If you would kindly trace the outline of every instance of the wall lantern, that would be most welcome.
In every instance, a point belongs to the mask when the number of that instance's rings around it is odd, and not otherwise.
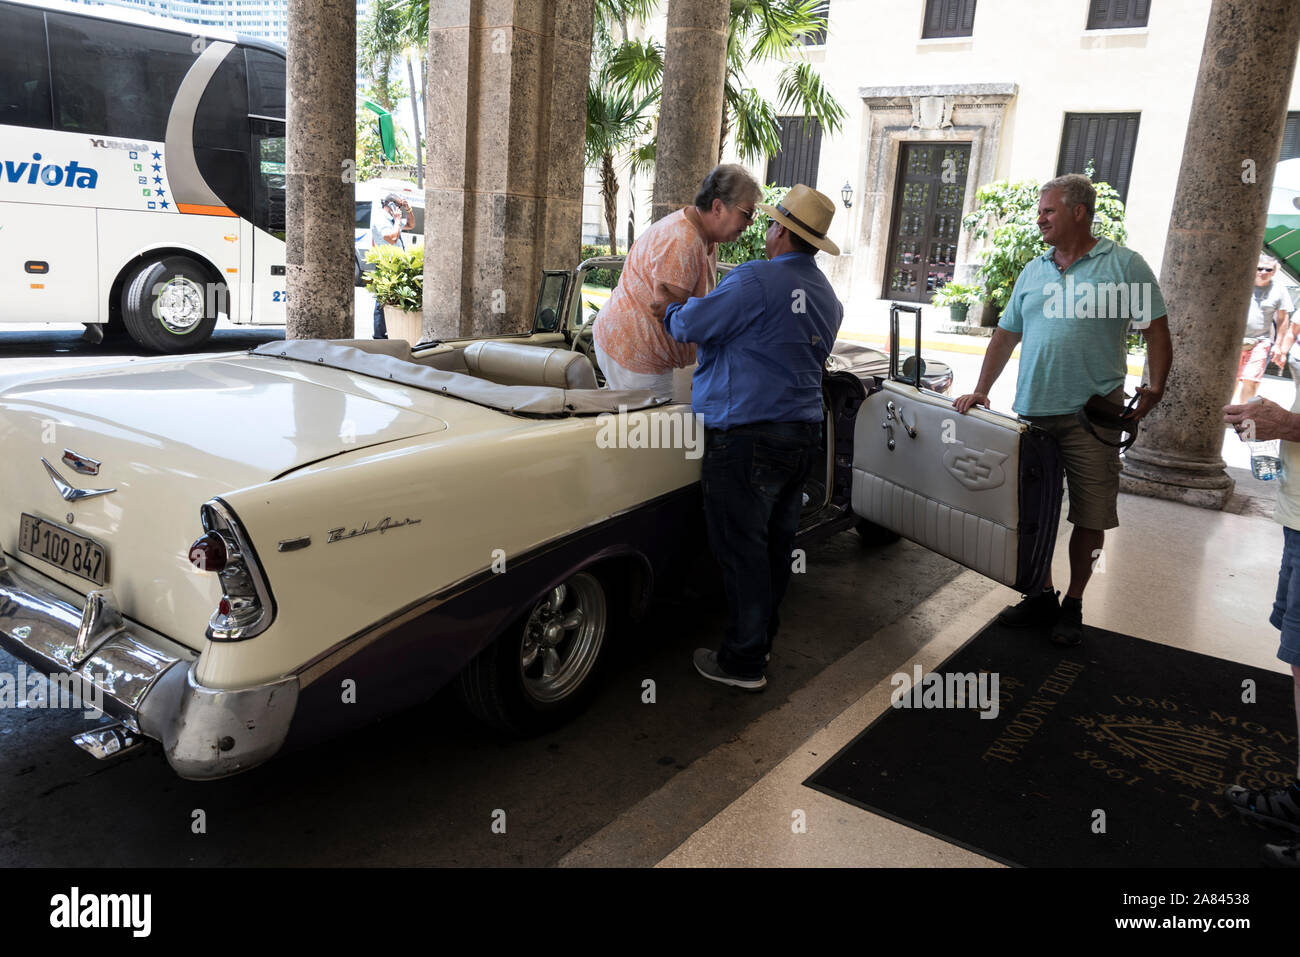
[[[850,184],[847,180],[841,191],[842,201],[845,208],[847,209],[852,207],[852,201],[853,191]]]

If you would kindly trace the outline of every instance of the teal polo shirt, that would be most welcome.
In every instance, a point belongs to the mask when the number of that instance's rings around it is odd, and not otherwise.
[[[1153,320],[1166,316],[1166,307],[1153,272],[1139,254],[1102,237],[1087,254],[1062,271],[1057,268],[1051,249],[1027,263],[1016,282],[998,327],[1022,336],[1016,397],[1012,408],[1023,417],[1038,417],[1076,413],[1093,394],[1107,395],[1124,384],[1126,372],[1126,339],[1130,326],[1143,329]]]

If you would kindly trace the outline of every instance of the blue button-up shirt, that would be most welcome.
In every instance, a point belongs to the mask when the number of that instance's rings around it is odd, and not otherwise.
[[[843,318],[843,308],[811,254],[790,252],[769,261],[751,261],[732,269],[710,295],[669,305],[663,321],[668,334],[678,341],[697,343],[698,368],[694,374],[692,408],[708,428],[725,429],[756,422],[809,422],[822,420],[821,374]]]

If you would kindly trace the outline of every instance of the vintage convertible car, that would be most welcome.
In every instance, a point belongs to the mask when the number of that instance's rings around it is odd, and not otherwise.
[[[655,405],[648,394],[598,390],[595,367],[585,355],[583,277],[606,260],[545,275],[530,334],[459,342],[292,341],[270,343],[245,354],[153,359],[66,376],[0,382],[0,645],[40,672],[75,683],[110,716],[73,740],[100,758],[155,740],[180,776],[208,780],[252,768],[286,747],[317,740],[425,699],[445,683],[457,682],[470,709],[499,727],[524,733],[556,723],[582,707],[619,620],[639,612],[700,554],[699,431],[687,404]],[[957,417],[944,395],[952,374],[900,359],[896,333],[888,356],[840,343],[825,373],[826,455],[806,489],[803,539],[861,525],[867,533],[901,534],[1010,585],[1026,588],[1045,576],[1055,535],[1062,483],[1053,440],[1012,418],[981,411]]]

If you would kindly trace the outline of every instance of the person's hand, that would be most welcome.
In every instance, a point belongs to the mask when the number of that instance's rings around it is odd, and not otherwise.
[[[1156,391],[1147,386],[1138,386],[1136,390],[1140,398],[1135,408],[1123,417],[1139,421],[1147,415],[1163,397],[1163,391]]]
[[[964,414],[971,408],[976,405],[980,405],[986,408],[990,408],[990,400],[986,394],[977,392],[961,395],[953,402],[954,408],[958,413]]]
[[[1270,351],[1270,362],[1282,369],[1286,369],[1287,353],[1276,347]]]
[[[1257,398],[1249,402],[1225,406],[1223,410],[1225,423],[1233,426],[1236,432],[1246,441],[1267,441],[1282,437],[1284,430],[1291,424],[1292,414],[1270,400]]]

